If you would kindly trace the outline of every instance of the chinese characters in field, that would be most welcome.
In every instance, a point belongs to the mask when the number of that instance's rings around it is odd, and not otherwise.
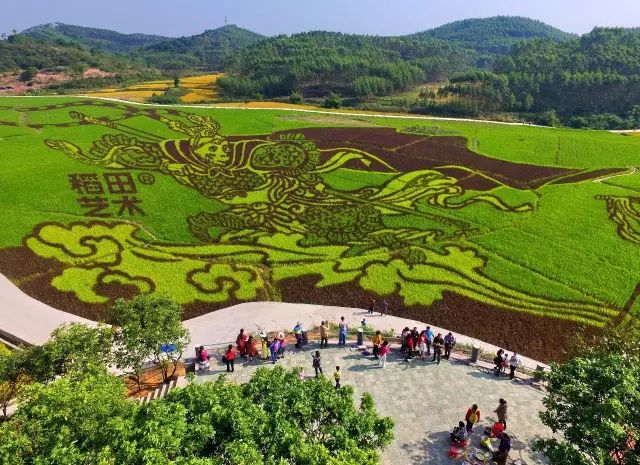
[[[141,207],[142,201],[137,197],[138,191],[134,178],[130,172],[114,172],[112,173],[103,173],[101,176],[95,173],[83,173],[69,174],[68,178],[71,189],[77,194],[81,196],[77,198],[78,205],[84,210],[84,216],[108,218],[115,216],[122,217],[127,216],[146,215]]]

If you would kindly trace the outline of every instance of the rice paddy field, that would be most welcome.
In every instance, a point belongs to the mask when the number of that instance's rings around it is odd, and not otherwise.
[[[634,324],[640,313],[640,171],[640,138],[604,132],[503,125],[486,123],[331,114],[259,109],[152,107],[97,99],[41,97],[0,99],[0,196],[4,213],[0,218],[0,271],[27,293],[55,307],[99,321],[114,298],[150,292],[162,293],[185,306],[185,317],[191,317],[244,301],[265,300],[327,304],[367,308],[371,299],[388,302],[391,314],[418,319],[516,350],[543,361],[559,360],[578,333],[601,334],[616,326]]]
[[[89,93],[90,96],[97,97],[115,98],[135,102],[143,102],[155,94],[161,94],[168,88],[172,88],[174,84],[173,80],[163,80],[161,81],[152,81],[127,87],[120,89],[103,89]],[[186,104],[200,103],[214,100],[217,96],[215,85],[216,80],[220,77],[220,74],[208,74],[181,78],[181,87],[189,91],[179,99]]]

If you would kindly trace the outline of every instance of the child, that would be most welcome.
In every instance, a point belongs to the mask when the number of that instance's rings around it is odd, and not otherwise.
[[[387,358],[387,354],[390,352],[389,344],[388,340],[385,340],[382,344],[379,351],[379,365],[383,368],[385,368]]]
[[[316,351],[314,356],[312,356],[312,361],[313,359],[312,365],[315,371],[315,375],[317,379],[320,375],[318,374],[323,374],[322,368],[321,365],[321,355],[319,351]]]
[[[302,367],[298,367],[298,376],[300,381],[304,381],[305,377],[304,372]]]
[[[419,336],[418,338],[419,350],[420,357],[423,361],[426,357],[427,353],[427,339],[426,332],[422,331]]]
[[[336,366],[336,370],[334,374],[335,385],[335,389],[338,390],[340,387],[340,381],[341,377],[340,366]]]

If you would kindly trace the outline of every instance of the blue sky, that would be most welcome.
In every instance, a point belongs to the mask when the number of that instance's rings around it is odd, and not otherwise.
[[[224,25],[226,15],[229,22],[267,35],[292,33],[319,29],[345,32],[389,35],[413,33],[459,19],[500,15],[519,15],[539,19],[569,32],[584,33],[596,26],[640,26],[640,0],[367,0],[100,0],[0,0],[0,32],[9,32],[48,22],[60,22],[106,28],[124,32],[141,32],[173,36],[192,35]]]

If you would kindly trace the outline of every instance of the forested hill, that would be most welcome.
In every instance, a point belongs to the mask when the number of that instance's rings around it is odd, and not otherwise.
[[[238,98],[261,94],[267,97],[288,95],[292,91],[300,91],[307,97],[332,91],[355,97],[368,97],[393,93],[422,82],[446,79],[454,73],[471,68],[491,69],[496,59],[505,54],[518,42],[543,38],[552,41],[563,41],[575,37],[538,21],[525,18],[500,16],[491,18],[464,20],[412,35],[395,37],[364,36],[326,32],[314,32],[269,38],[250,47],[241,49],[228,60],[226,70],[232,74],[219,82],[223,96]]]
[[[212,30],[208,30],[201,34],[192,36],[165,40],[145,47],[135,51],[134,56],[138,57],[148,65],[167,70],[195,69],[221,70],[226,62],[234,52],[261,41],[266,37],[235,25],[229,25]]]
[[[7,40],[0,41],[0,72],[11,72],[33,68],[37,70],[51,69],[64,70],[72,74],[81,73],[86,67],[96,67],[105,71],[120,72],[131,70],[134,65],[125,57],[103,52],[95,49],[90,50],[78,44],[61,43],[57,42],[39,41],[22,35],[12,36]]]
[[[463,70],[473,63],[473,53],[451,43],[434,39],[414,37],[386,37],[353,35],[330,32],[312,32],[288,36],[280,36],[267,39],[237,52],[227,61],[227,70],[231,75],[217,82],[223,95],[234,97],[252,96],[256,92],[268,97],[287,95],[293,91],[299,91],[308,96],[323,95],[330,91],[356,96],[386,95],[426,80],[436,80],[444,78],[454,72]]]
[[[449,23],[439,27],[415,34],[415,36],[421,36],[456,42],[466,48],[473,49],[483,54],[503,55],[509,53],[513,45],[519,42],[539,38],[544,38],[560,42],[577,36],[565,32],[537,20],[521,17],[497,16],[488,18],[474,19],[468,19]]]
[[[620,129],[631,127],[640,127],[640,29],[606,28],[596,28],[590,33],[568,41],[537,40],[516,45],[508,55],[499,60],[492,73],[468,73],[452,78],[452,83],[444,89],[450,96],[458,97],[458,109],[467,113],[488,113],[498,111],[515,111],[539,113],[556,113],[570,124],[577,127]]]
[[[57,23],[51,23],[40,25],[27,29],[20,34],[43,42],[72,43],[77,43],[90,49],[95,48],[109,52],[124,52],[136,47],[142,47],[164,41],[169,39],[166,37],[139,33],[129,34],[125,34],[110,30]]]

